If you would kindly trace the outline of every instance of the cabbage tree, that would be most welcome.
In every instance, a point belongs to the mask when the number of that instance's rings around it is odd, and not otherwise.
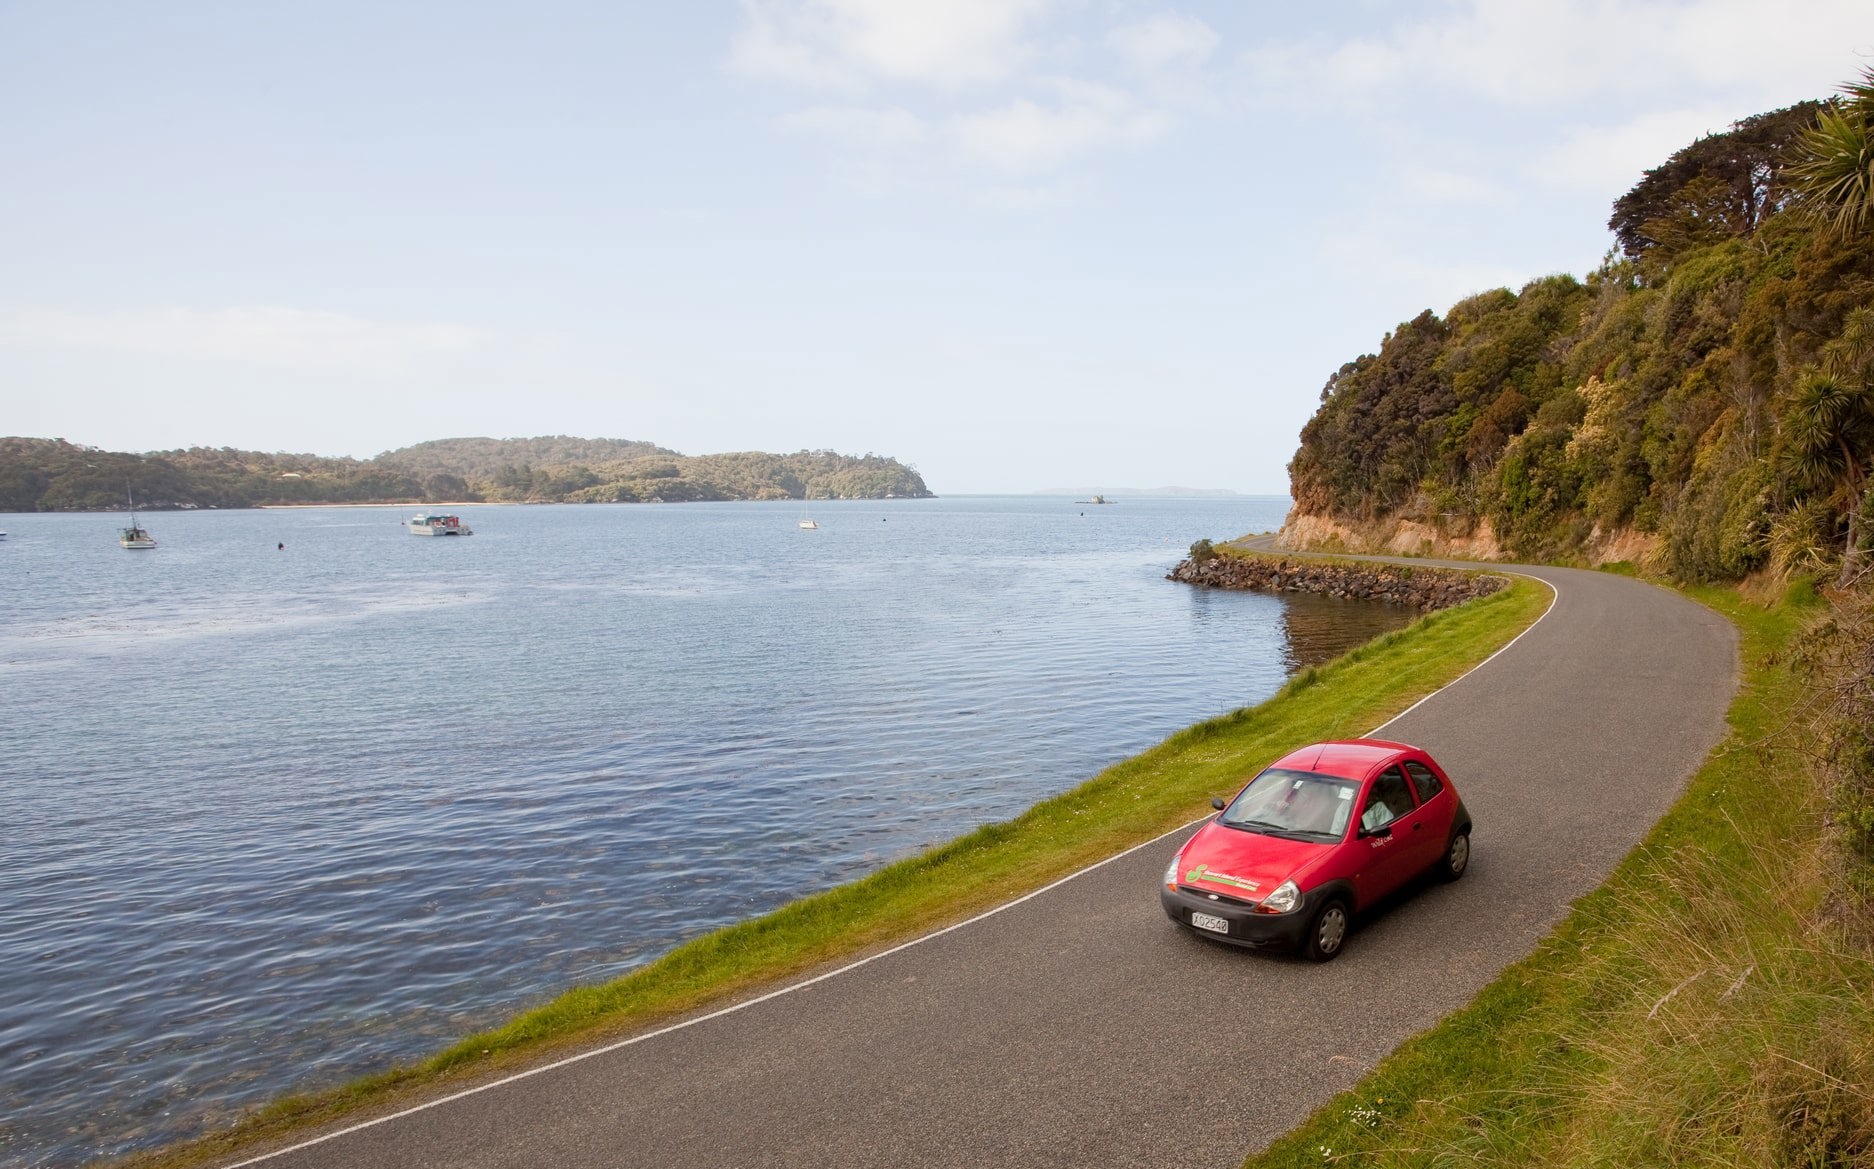
[[[1871,462],[1874,458],[1874,306],[1861,306],[1847,314],[1841,334],[1824,348],[1822,365],[1805,372],[1783,414],[1783,469],[1800,487],[1826,497],[1847,520],[1846,542],[1838,584],[1848,585],[1859,575],[1867,533]]]
[[[1799,159],[1788,172],[1800,204],[1816,215],[1831,233],[1842,239],[1874,230],[1874,143],[1869,130],[1874,121],[1874,67],[1868,68],[1860,80],[1842,86],[1843,98],[1819,113],[1815,125],[1804,134],[1799,145]]]

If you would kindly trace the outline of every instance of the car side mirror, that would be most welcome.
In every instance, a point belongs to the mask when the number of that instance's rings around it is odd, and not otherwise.
[[[1374,829],[1361,831],[1360,836],[1366,838],[1386,839],[1393,835],[1391,827],[1387,824]]]
[[[1211,804],[1213,809],[1221,811],[1225,808],[1225,803],[1221,798],[1213,797]]]

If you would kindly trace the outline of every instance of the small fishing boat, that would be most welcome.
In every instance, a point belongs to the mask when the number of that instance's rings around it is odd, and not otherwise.
[[[422,536],[467,536],[473,534],[471,528],[461,522],[458,516],[451,514],[441,514],[419,513],[404,524],[411,534]]]
[[[120,529],[119,542],[121,547],[127,549],[154,549],[158,545],[151,534],[140,525],[135,512],[133,499],[127,483],[126,494],[130,520],[128,526]]]

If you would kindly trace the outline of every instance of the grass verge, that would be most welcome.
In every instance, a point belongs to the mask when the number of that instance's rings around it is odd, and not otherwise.
[[[1470,669],[1536,620],[1551,602],[1547,586],[1519,579],[1511,587],[1470,604],[1428,615],[1325,665],[1302,670],[1268,701],[1196,725],[1009,821],[993,824],[852,882],[684,944],[655,962],[610,983],[576,988],[496,1029],[469,1037],[421,1064],[400,1068],[329,1091],[280,1100],[228,1131],[130,1159],[138,1167],[193,1165],[276,1141],[326,1123],[400,1106],[585,1046],[645,1030],[662,1021],[961,920],[1205,815],[1210,798],[1234,788],[1268,760],[1302,742],[1361,735]]]
[[[1367,1077],[1247,1164],[1255,1169],[1332,1164],[1372,1166],[1841,1166],[1874,1164],[1874,962],[1827,918],[1831,867],[1821,795],[1800,728],[1812,686],[1789,666],[1791,641],[1815,611],[1813,600],[1758,605],[1730,589],[1693,593],[1741,628],[1744,684],[1730,714],[1730,734],[1639,848],[1527,959],[1509,968],[1470,1005],[1397,1050]]]

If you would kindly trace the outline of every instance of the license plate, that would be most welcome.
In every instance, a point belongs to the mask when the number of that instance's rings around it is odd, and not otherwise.
[[[1200,912],[1192,912],[1191,917],[1191,925],[1196,928],[1219,933],[1229,933],[1229,922],[1226,918]]]

